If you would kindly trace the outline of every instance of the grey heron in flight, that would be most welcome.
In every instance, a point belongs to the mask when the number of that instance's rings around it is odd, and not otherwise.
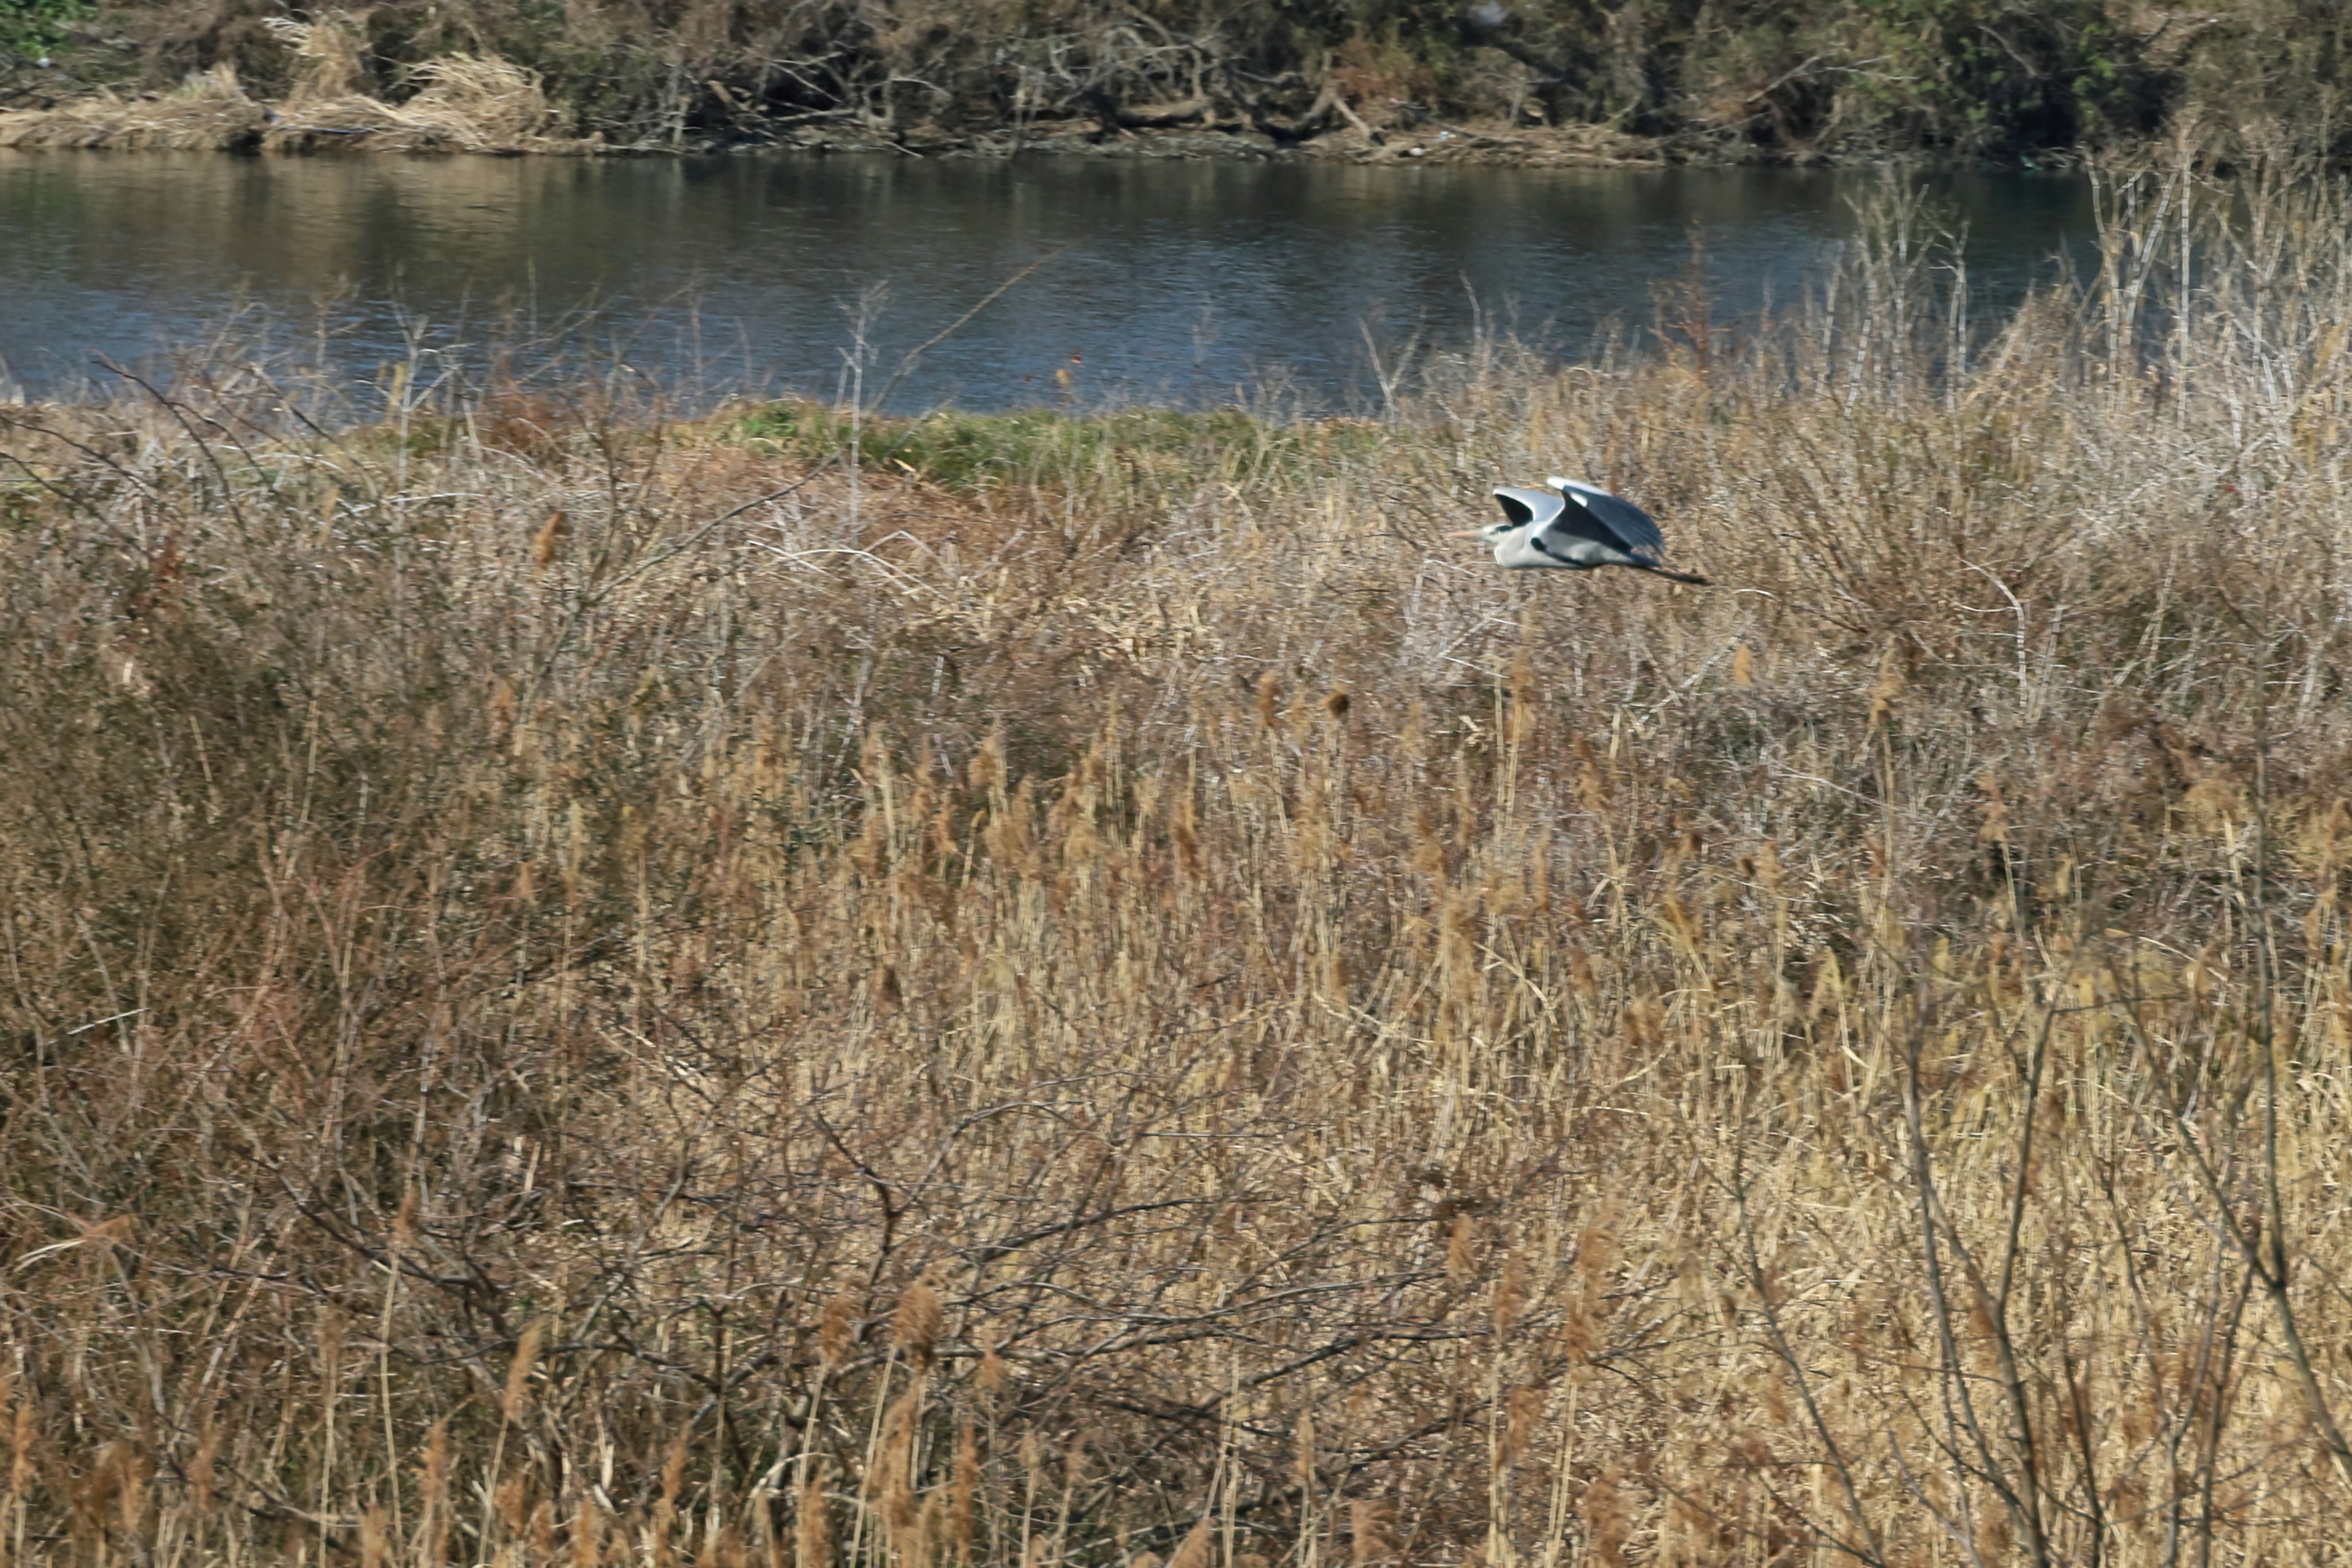
[[[1553,476],[1547,480],[1550,489],[1500,486],[1493,491],[1505,514],[1505,521],[1482,528],[1455,531],[1451,537],[1485,539],[1493,544],[1496,563],[1504,568],[1590,570],[1604,566],[1628,567],[1685,583],[1706,585],[1706,577],[1668,569],[1658,562],[1665,542],[1656,522],[1638,506],[1582,481]]]

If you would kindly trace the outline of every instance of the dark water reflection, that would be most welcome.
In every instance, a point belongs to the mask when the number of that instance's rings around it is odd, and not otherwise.
[[[1796,296],[1854,229],[1853,200],[1879,175],[1787,170],[1528,171],[1030,160],[1011,164],[863,157],[634,161],[341,159],[0,152],[0,364],[18,389],[68,389],[101,354],[127,361],[201,344],[239,313],[341,374],[369,377],[415,344],[480,346],[502,333],[552,332],[589,300],[596,311],[570,339],[686,381],[833,392],[863,311],[879,380],[912,348],[1041,255],[1054,259],[919,362],[893,401],[993,407],[1060,398],[1219,398],[1276,370],[1319,401],[1360,399],[1370,384],[1366,342],[1459,344],[1484,315],[1570,353],[1609,324],[1649,325],[1655,285],[1686,271],[1696,237],[1726,310]],[[2012,296],[2088,229],[2087,188],[2063,176],[1954,176],[1933,180],[1935,197],[1967,226],[1971,278],[1990,297]]]

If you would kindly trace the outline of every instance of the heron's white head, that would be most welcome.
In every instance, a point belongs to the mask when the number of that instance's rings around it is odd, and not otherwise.
[[[1501,520],[1481,527],[1450,532],[1450,537],[1479,539],[1498,545],[1538,521],[1538,514],[1520,497],[1504,489],[1496,491],[1496,498],[1505,514]]]

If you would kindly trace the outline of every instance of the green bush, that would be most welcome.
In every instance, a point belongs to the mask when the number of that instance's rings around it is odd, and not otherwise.
[[[34,57],[46,55],[62,38],[62,25],[85,12],[84,0],[0,0],[0,53]]]

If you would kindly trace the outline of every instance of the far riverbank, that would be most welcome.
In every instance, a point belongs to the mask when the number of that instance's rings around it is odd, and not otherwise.
[[[360,13],[227,0],[199,11],[171,0],[0,0],[0,146],[583,154],[709,153],[780,147],[924,157],[1015,157],[1040,152],[1112,157],[1549,166],[1900,164],[2032,170],[2150,149],[2189,149],[2205,167],[2352,163],[2352,124],[2334,108],[2352,95],[2352,15],[2332,0],[2221,0],[2190,14],[2107,0],[2052,0],[2024,8],[1966,0],[1906,9],[1838,0],[1728,7],[1711,0],[1448,5],[1382,0],[1331,8],[1169,0],[1144,12],[1088,0],[1046,14],[936,0],[824,0],[777,10],[713,8],[692,0],[574,0],[556,14],[468,0],[385,0]]]

